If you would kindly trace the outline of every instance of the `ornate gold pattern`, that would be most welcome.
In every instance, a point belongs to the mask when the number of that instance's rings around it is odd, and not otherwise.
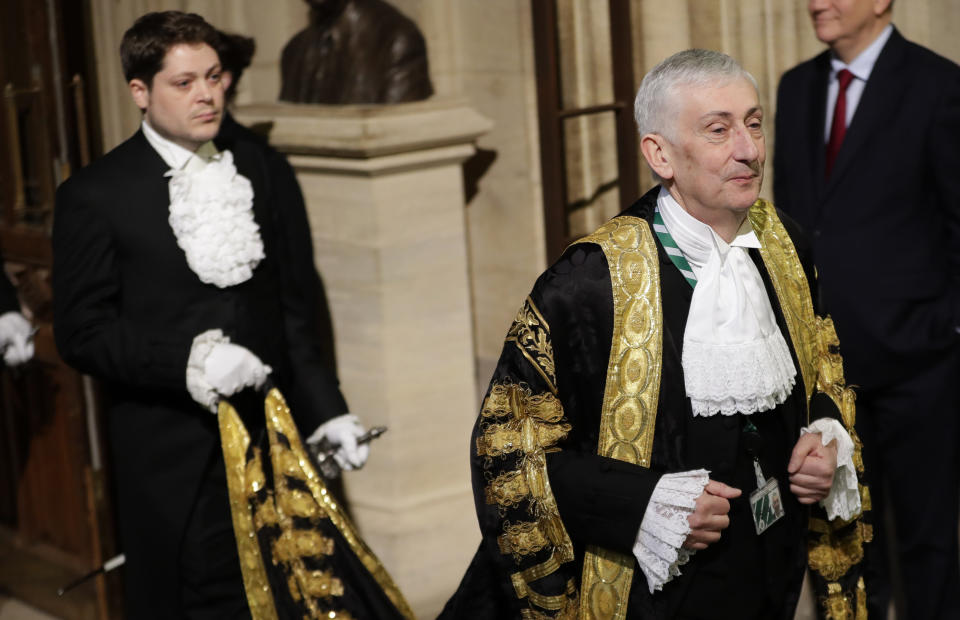
[[[553,394],[557,394],[554,360],[549,326],[537,308],[532,299],[528,296],[519,311],[505,339],[506,343],[513,341],[521,352],[541,374]]]
[[[274,556],[281,562],[291,562],[297,558],[305,556],[310,557],[324,555],[328,556],[334,553],[334,541],[313,530],[288,530],[283,532],[274,545]]]
[[[524,476],[518,471],[512,471],[500,475],[490,482],[485,491],[486,499],[486,503],[491,504],[496,504],[503,507],[515,506],[525,499],[529,497],[529,491]]]
[[[567,597],[565,606],[555,614],[547,614],[531,608],[521,609],[521,618],[524,620],[578,620],[578,609],[579,603],[575,592]]]
[[[481,436],[477,438],[477,450],[479,455],[486,456],[501,456],[524,448],[525,442],[537,445],[554,445],[568,434],[571,427],[567,424],[545,424],[528,417],[518,424],[514,420],[503,424],[492,424],[487,426]]]
[[[268,432],[271,439],[271,447],[282,447],[276,436],[278,432],[287,438],[289,445],[289,454],[280,449],[275,450],[274,468],[300,480],[307,486],[318,507],[318,513],[328,518],[339,531],[351,549],[402,615],[413,620],[414,614],[402,594],[378,559],[360,538],[355,527],[328,492],[322,479],[313,467],[300,440],[299,435],[284,399],[278,390],[272,389],[267,396],[265,406]],[[302,588],[310,592],[312,575],[301,564],[295,571]],[[281,522],[285,516],[281,514]]]
[[[789,335],[798,359],[808,404],[816,385],[818,353],[818,338],[817,323],[812,303],[808,281],[791,239],[777,216],[773,204],[759,198],[748,213],[754,231],[761,243],[760,251],[778,298],[788,327]]]
[[[487,502],[500,505],[501,510],[522,506],[535,520],[513,523],[505,522],[503,532],[497,539],[502,553],[512,555],[517,562],[549,547],[552,551],[547,561],[511,575],[517,595],[535,606],[548,601],[551,608],[539,606],[546,611],[562,611],[569,603],[558,606],[555,600],[528,595],[528,584],[557,571],[561,564],[573,561],[573,548],[559,515],[547,475],[545,453],[568,435],[571,427],[564,418],[562,406],[553,393],[533,393],[526,385],[510,383],[495,383],[481,408],[481,431],[477,441],[477,453],[488,458],[506,455],[514,455],[517,469],[490,476],[485,491]],[[548,366],[552,368],[552,357]]]
[[[526,590],[526,584],[540,579],[555,572],[560,568],[560,564],[556,558],[556,552],[553,552],[547,560],[542,563],[511,575],[511,580],[518,592],[518,596],[523,596],[519,594],[521,588],[518,584],[523,584],[522,589]]]
[[[380,563],[359,538],[353,526],[336,505],[306,454],[283,398],[276,389],[267,395],[265,405],[270,462],[272,466],[274,488],[269,488],[264,472],[259,448],[249,449],[250,438],[235,410],[227,402],[220,402],[219,417],[224,455],[227,468],[231,507],[246,592],[253,618],[274,620],[277,615],[257,535],[265,527],[279,532],[270,535],[272,562],[288,568],[287,584],[291,597],[313,617],[351,619],[347,611],[329,611],[329,602],[344,595],[343,581],[330,571],[308,568],[303,559],[329,556],[334,553],[334,541],[322,534],[316,526],[322,520],[328,519],[339,531],[349,546],[403,616],[412,620],[413,614],[403,597]],[[327,601],[321,610],[319,600]],[[302,527],[306,520],[312,527]],[[291,487],[290,481],[299,481]]]
[[[828,595],[822,599],[821,603],[825,616],[826,620],[850,620],[853,616],[852,600],[849,594],[843,592],[839,584],[833,583],[828,585]]]
[[[872,529],[865,525],[860,521],[855,521],[845,529],[836,531],[830,526],[831,531],[820,534],[819,538],[808,545],[808,561],[810,568],[820,574],[829,582],[835,581],[847,573],[851,567],[863,560],[863,545],[867,537],[872,538]],[[821,526],[818,530],[825,529]]]
[[[857,607],[856,620],[867,620],[868,616],[867,608],[865,583],[863,577],[859,577],[857,584],[856,593]]]
[[[507,525],[503,534],[497,539],[501,553],[520,556],[533,554],[548,546],[551,542],[545,532],[541,530],[538,522],[527,522],[518,524]]]
[[[598,454],[649,468],[660,385],[662,356],[662,318],[658,255],[652,232],[646,220],[622,215],[576,243],[596,243],[604,251],[610,272],[614,311],[613,333],[602,409]],[[585,556],[581,588],[580,617],[622,620],[625,616],[633,572],[634,557],[616,553],[594,546],[588,546]]]
[[[338,597],[343,596],[344,592],[343,582],[331,572],[315,570],[317,571],[308,571],[303,578],[303,590],[310,596],[315,598]]]
[[[256,527],[248,503],[248,489],[254,495],[263,485],[263,473],[259,463],[259,452],[248,467],[246,456],[250,441],[248,433],[234,408],[222,399],[218,409],[218,419],[225,462],[231,513],[248,604],[253,618],[257,620],[278,620],[277,613],[256,534]],[[248,471],[254,474],[247,480]]]
[[[759,199],[750,210],[751,225],[761,242],[761,254],[780,302],[799,363],[808,403],[815,389],[829,396],[839,410],[841,419],[854,444],[853,462],[859,476],[863,473],[862,444],[855,431],[855,394],[845,383],[839,345],[832,319],[815,316],[806,277],[792,242],[777,215],[773,205]],[[863,544],[872,540],[872,526],[864,524],[862,513],[849,521],[835,520],[831,522],[812,517],[809,522],[808,559],[810,567],[828,582],[829,593],[821,599],[821,610],[826,617],[850,619],[865,616],[865,605],[860,603],[859,593],[844,592],[838,580],[847,575],[851,568],[863,560]],[[870,511],[870,497],[867,487],[860,485],[862,511]]]
[[[521,574],[517,573],[512,576],[514,585],[518,598],[526,598],[536,606],[549,611],[562,611],[569,605],[571,598],[576,596],[576,586],[573,579],[569,579],[566,585],[565,593],[560,595],[543,595],[538,593],[531,589],[527,582],[521,578],[516,578]]]

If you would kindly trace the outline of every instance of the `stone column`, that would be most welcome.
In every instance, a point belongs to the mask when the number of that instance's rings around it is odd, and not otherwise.
[[[479,540],[468,469],[468,437],[478,409],[466,243],[462,162],[474,153],[473,141],[491,128],[491,123],[459,100],[432,100],[393,106],[325,106],[282,104],[244,106],[236,113],[240,123],[269,129],[270,143],[290,157],[306,200],[318,268],[324,280],[333,321],[340,383],[351,410],[368,426],[386,424],[390,430],[373,444],[367,467],[344,477],[349,504],[365,540],[380,557],[420,617],[434,617],[456,587]]]

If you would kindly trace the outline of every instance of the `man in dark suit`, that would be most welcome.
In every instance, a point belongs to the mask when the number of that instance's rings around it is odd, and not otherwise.
[[[0,353],[6,366],[15,366],[25,362],[33,356],[32,328],[29,322],[21,313],[16,291],[3,269],[3,261],[0,255]]]
[[[895,521],[897,557],[903,579],[907,610],[911,618],[960,617],[960,580],[958,576],[958,417],[960,413],[960,334],[960,67],[903,38],[891,23],[891,0],[810,0],[809,7],[817,35],[830,49],[785,73],[779,86],[774,166],[776,204],[800,223],[811,236],[825,310],[835,319],[851,384],[859,385],[857,427],[864,443],[874,508],[881,516],[888,501]],[[885,617],[889,588],[881,544],[874,546],[881,558],[871,558],[867,584],[873,617]]]
[[[103,380],[109,388],[108,436],[113,457],[121,540],[126,557],[125,580],[128,618],[193,618],[249,616],[232,526],[215,409],[219,399],[229,397],[253,425],[263,417],[262,400],[249,393],[270,378],[287,397],[302,433],[340,444],[338,460],[348,467],[362,465],[367,453],[354,442],[363,429],[348,411],[335,379],[321,359],[313,303],[316,278],[307,220],[300,201],[283,200],[264,146],[236,133],[219,137],[224,97],[217,31],[196,15],[173,11],[144,15],[125,33],[120,52],[133,99],[144,114],[140,132],[65,182],[58,190],[53,238],[56,341],[65,361]]]

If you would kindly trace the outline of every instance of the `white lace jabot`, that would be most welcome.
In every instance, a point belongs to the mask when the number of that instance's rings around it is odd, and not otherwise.
[[[190,267],[203,282],[223,288],[239,284],[251,278],[255,268],[265,257],[261,236],[252,211],[254,194],[250,181],[236,170],[231,151],[218,152],[212,142],[203,143],[194,153],[164,138],[144,121],[142,126],[146,139],[171,168],[166,175],[171,177],[169,184],[169,222]]]
[[[686,212],[665,188],[660,190],[658,205],[666,227],[698,277],[691,302],[683,340],[682,361],[687,396],[691,399],[694,415],[708,416],[720,413],[727,415],[738,413],[750,414],[771,409],[784,402],[795,384],[796,372],[789,349],[778,326],[762,279],[748,252],[748,248],[759,248],[760,244],[747,218],[729,245],[709,227]]]

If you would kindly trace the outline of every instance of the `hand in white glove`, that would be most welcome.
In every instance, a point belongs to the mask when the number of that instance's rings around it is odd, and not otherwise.
[[[272,370],[269,366],[265,365],[257,356],[244,347],[229,343],[222,343],[214,345],[204,362],[204,379],[222,396],[230,396],[247,387],[260,388]]]
[[[316,429],[312,435],[307,439],[307,443],[315,443],[326,437],[337,449],[333,456],[340,467],[347,471],[361,468],[367,461],[369,454],[369,443],[358,444],[357,439],[364,434],[365,430],[356,415],[350,414],[345,414],[329,420]]]
[[[187,387],[190,395],[198,402],[216,414],[218,398],[232,395],[247,387],[260,388],[273,370],[247,348],[231,343],[221,330],[209,330],[194,338],[188,361],[187,372]]]
[[[0,315],[0,351],[3,355],[4,363],[8,366],[14,366],[24,363],[33,357],[34,351],[33,336],[34,330],[24,316],[18,312],[13,311]]]

